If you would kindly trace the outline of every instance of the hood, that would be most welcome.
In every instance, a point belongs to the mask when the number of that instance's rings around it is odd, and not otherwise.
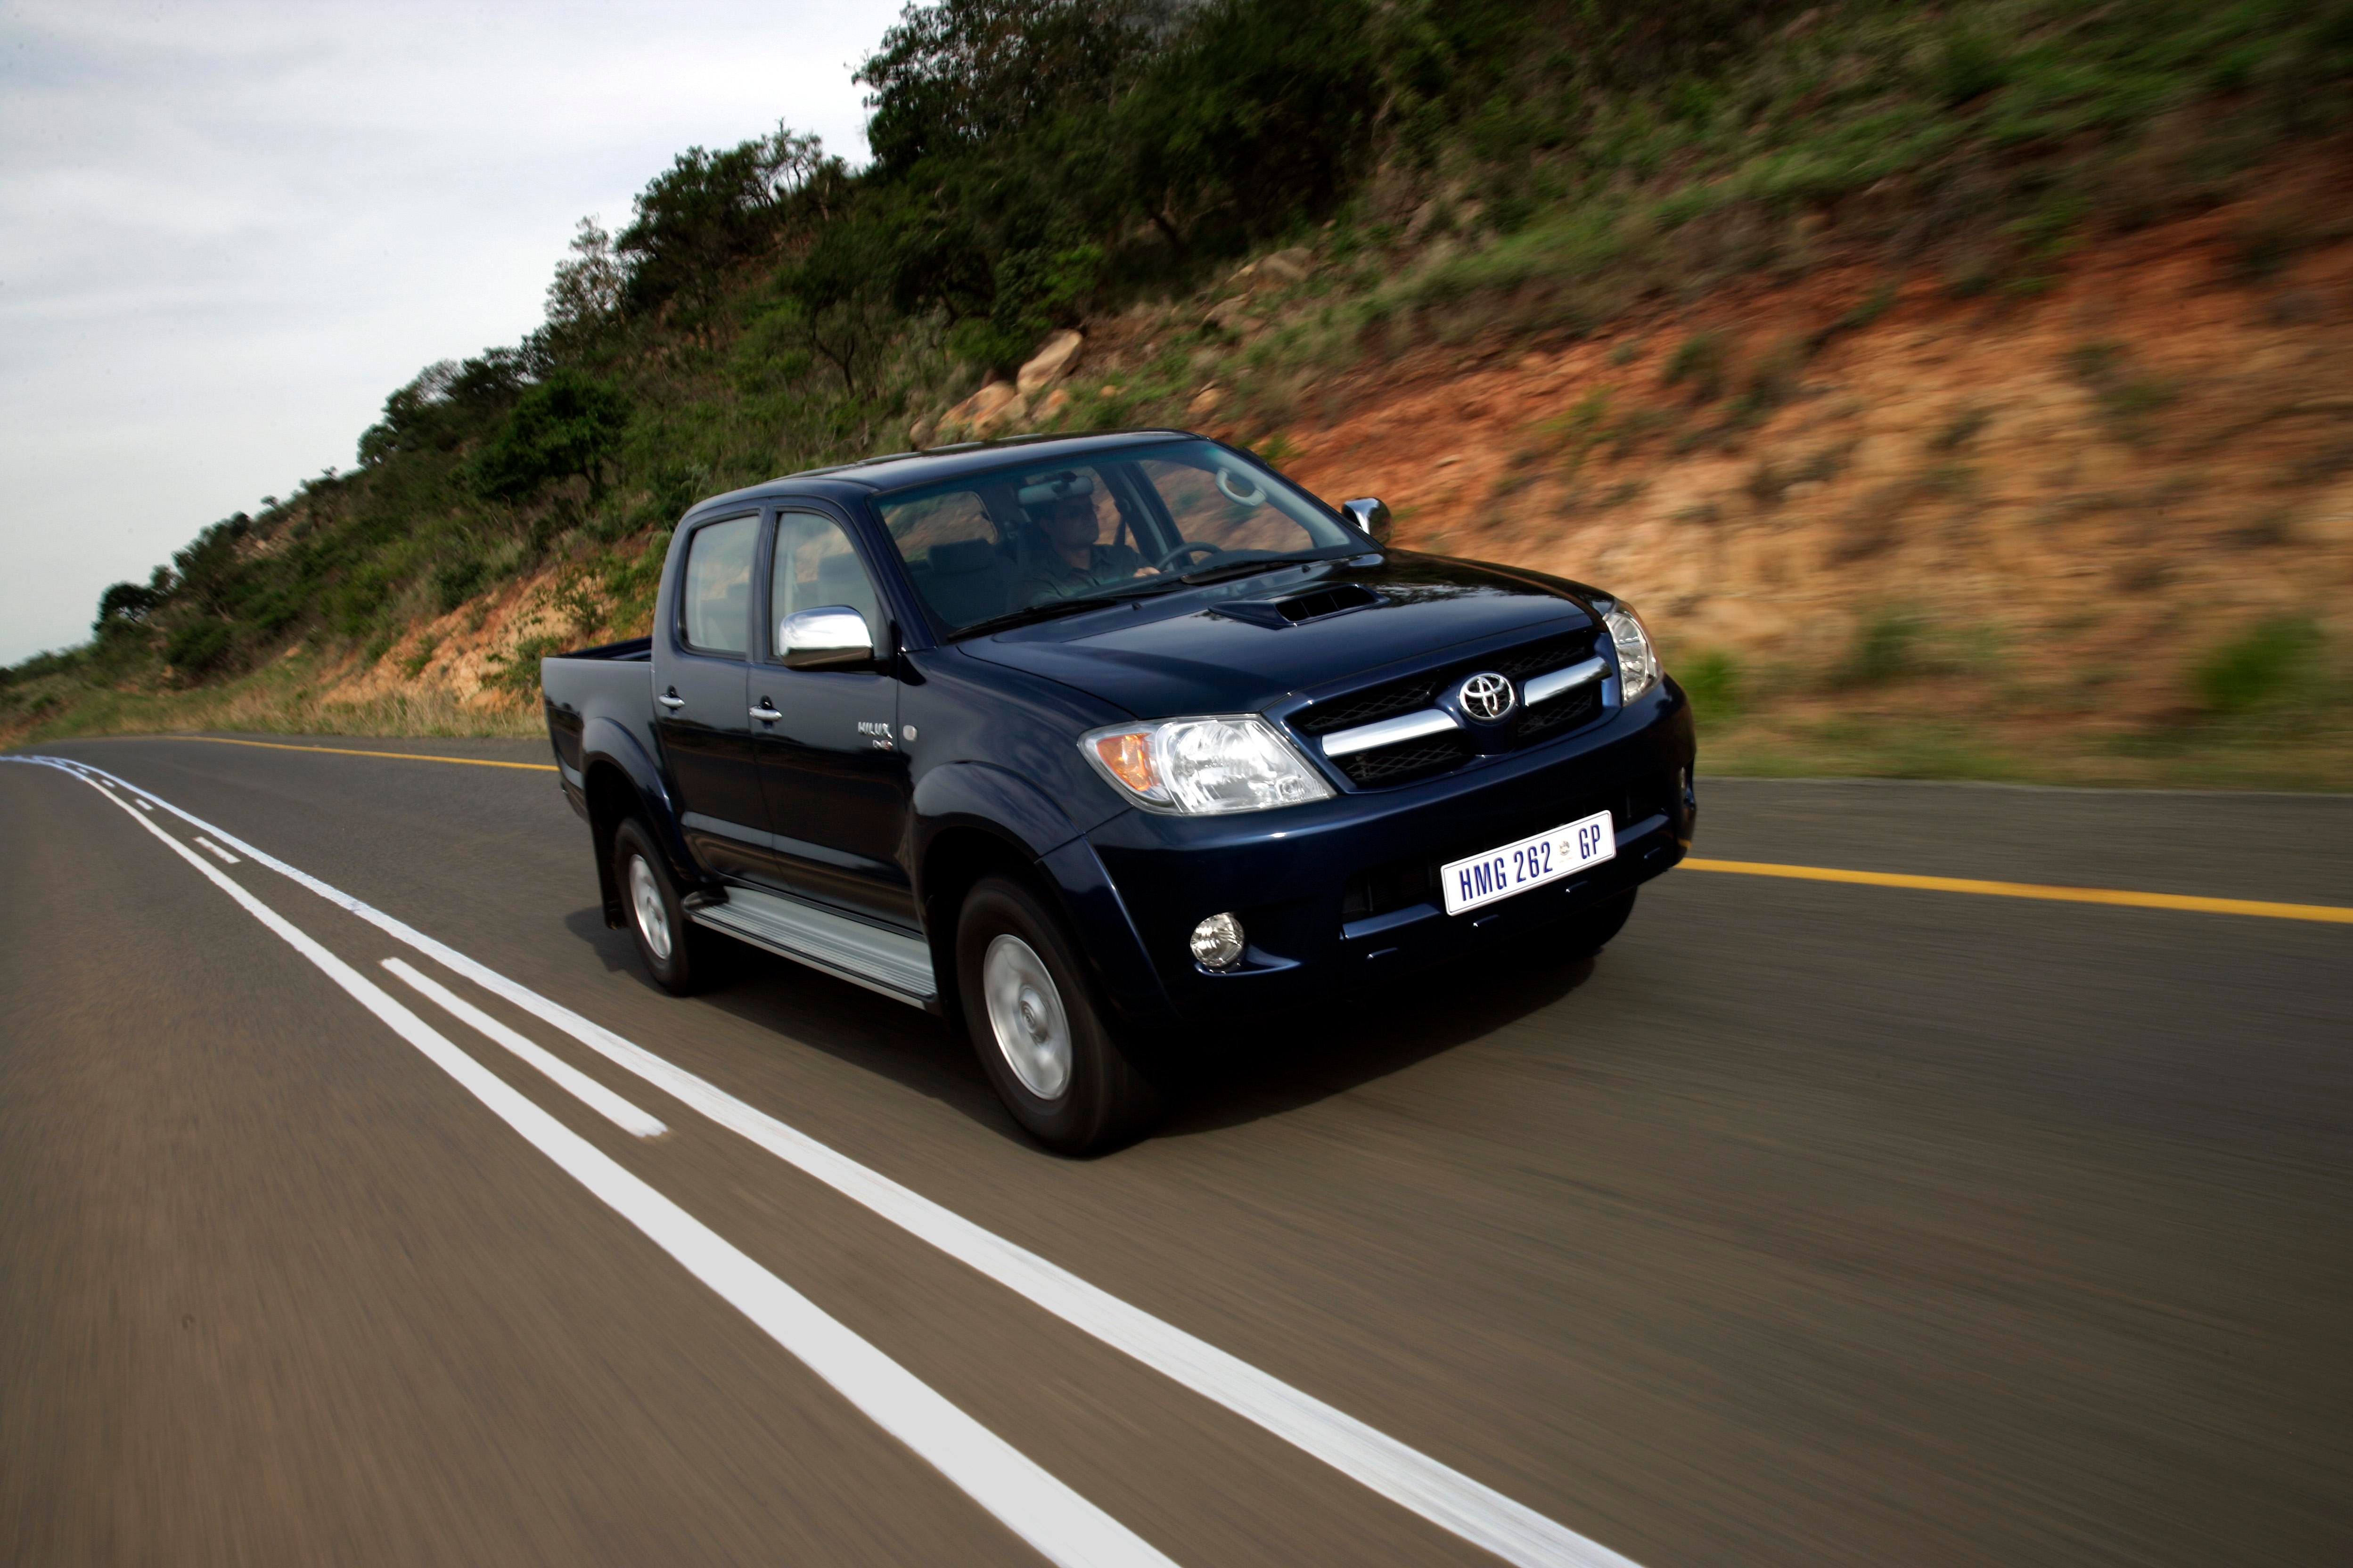
[[[1126,602],[956,644],[965,654],[1046,678],[1114,703],[1141,719],[1261,710],[1289,694],[1407,668],[1440,651],[1488,639],[1514,640],[1597,625],[1593,590],[1557,579],[1448,558],[1389,551]]]

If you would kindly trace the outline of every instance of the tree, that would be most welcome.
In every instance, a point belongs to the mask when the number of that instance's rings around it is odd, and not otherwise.
[[[592,500],[600,499],[607,480],[606,468],[630,418],[629,402],[617,388],[575,370],[560,369],[522,394],[500,431],[478,458],[473,472],[475,485],[482,494],[509,500],[524,498],[553,479],[576,476],[587,479]]]
[[[525,355],[517,349],[500,347],[461,363],[445,360],[427,366],[385,399],[383,419],[361,435],[357,458],[363,468],[378,465],[397,452],[451,450],[485,430],[512,405],[527,383]]]
[[[869,139],[879,169],[899,174],[927,158],[952,157],[1020,133],[1060,110],[1107,103],[1183,10],[1174,0],[941,0],[935,5],[909,5],[877,50],[861,63],[855,79],[871,88]]]
[[[108,587],[100,597],[93,631],[102,635],[118,627],[128,627],[144,623],[150,614],[164,602],[164,595],[154,588],[130,582],[121,582]]]
[[[595,328],[612,317],[620,307],[627,273],[614,254],[612,237],[591,217],[582,217],[570,246],[571,258],[559,263],[546,294],[546,324],[559,333]]]
[[[635,218],[612,243],[628,266],[623,298],[633,308],[651,308],[677,296],[707,306],[730,266],[766,250],[780,230],[805,217],[823,222],[848,175],[839,160],[825,154],[820,138],[780,126],[776,133],[715,154],[697,146],[677,156],[671,168],[655,178],[635,200]]]

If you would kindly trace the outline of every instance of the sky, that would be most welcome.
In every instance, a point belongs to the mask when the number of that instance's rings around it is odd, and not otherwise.
[[[902,0],[727,0],[694,5],[386,0],[296,4],[0,0],[0,664],[84,640],[104,586],[146,576],[205,526],[332,468],[345,468],[387,394],[430,363],[517,341],[543,320],[544,289],[583,215],[618,230],[638,191],[687,146],[728,147],[788,121],[857,163],[864,158],[862,92],[849,73],[895,17]]]

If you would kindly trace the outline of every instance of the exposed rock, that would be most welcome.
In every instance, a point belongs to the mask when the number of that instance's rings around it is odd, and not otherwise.
[[[1046,396],[1036,411],[1037,422],[1041,425],[1051,423],[1061,415],[1071,401],[1067,387],[1055,387]]]
[[[1279,286],[1305,280],[1313,269],[1313,254],[1306,247],[1294,247],[1274,252],[1260,259],[1256,266],[1255,279],[1259,287]]]
[[[1188,419],[1201,419],[1215,412],[1224,400],[1224,393],[1214,384],[1199,390],[1187,405],[1187,413]]]
[[[1008,432],[1025,419],[1029,411],[1028,400],[1019,395],[1018,389],[1007,384],[997,384],[1006,388],[1006,395],[996,400],[974,417],[973,427],[976,437],[987,438]]]
[[[910,447],[921,451],[934,444],[937,436],[938,423],[934,418],[928,416],[918,419],[911,427],[909,433]]]
[[[1250,300],[1248,295],[1234,295],[1213,305],[1205,315],[1205,325],[1221,331],[1237,332],[1242,330]]]
[[[1020,367],[1016,382],[1018,393],[1024,398],[1033,397],[1042,389],[1060,379],[1074,368],[1084,342],[1083,335],[1075,330],[1064,330],[1049,335],[1034,356]]]
[[[1005,421],[1007,408],[1022,403],[1018,388],[1012,382],[993,379],[940,416],[935,435],[944,444],[988,435]]]

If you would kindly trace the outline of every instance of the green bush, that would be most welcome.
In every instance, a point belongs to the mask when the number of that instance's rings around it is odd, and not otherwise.
[[[1689,336],[1671,355],[1664,370],[1664,380],[1669,385],[1689,384],[1701,401],[1712,401],[1723,393],[1727,376],[1728,346],[1723,332],[1709,330]]]
[[[1726,721],[1737,716],[1743,705],[1744,679],[1740,668],[1731,655],[1722,650],[1707,650],[1680,663],[1672,672],[1693,703],[1695,718],[1703,724]]]
[[[1853,643],[1833,673],[1833,686],[1856,689],[1885,685],[1921,672],[1923,665],[1921,646],[1923,627],[1917,617],[1905,612],[1889,612],[1875,616],[1859,627]]]
[[[2266,620],[2217,647],[2197,664],[2191,674],[2191,686],[2200,707],[2211,715],[2227,719],[2278,707],[2311,688],[2318,673],[2324,639],[2318,626],[2307,617]]]
[[[610,384],[576,371],[563,368],[523,393],[497,435],[477,460],[473,470],[476,488],[486,496],[512,500],[525,498],[554,479],[576,476],[587,479],[593,496],[602,496],[607,468],[627,426],[630,413],[628,399]]]
[[[433,581],[436,601],[440,612],[446,615],[457,609],[482,587],[488,577],[489,564],[479,556],[468,554],[444,563],[436,571]]]
[[[233,641],[229,626],[210,617],[192,621],[174,633],[167,642],[165,651],[166,662],[185,674],[195,675],[209,671],[223,662],[229,651]]]

